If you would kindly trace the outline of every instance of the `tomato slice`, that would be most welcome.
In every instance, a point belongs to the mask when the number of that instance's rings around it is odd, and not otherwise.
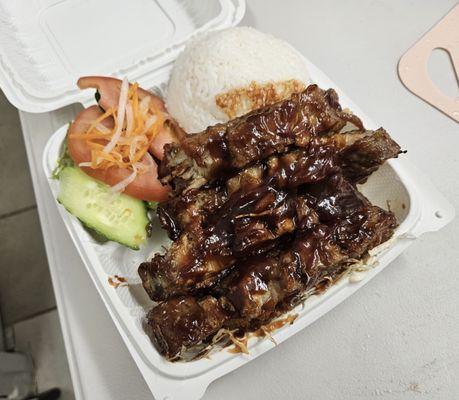
[[[184,131],[171,118],[168,114],[163,100],[160,97],[141,88],[138,88],[138,95],[140,100],[146,96],[150,96],[150,103],[163,113],[166,121],[163,127],[151,143],[149,150],[157,159],[162,160],[164,153],[163,148],[165,144],[177,141],[186,135]],[[94,88],[98,90],[100,95],[99,104],[104,110],[117,107],[120,93],[121,84],[121,80],[115,78],[99,76],[87,76],[79,79],[77,83],[80,89]]]
[[[77,81],[78,88],[83,89],[92,88],[97,89],[100,95],[99,104],[104,110],[117,107],[119,98],[121,85],[122,81],[116,78],[99,76],[88,76],[82,77]],[[167,114],[164,102],[160,97],[141,88],[137,88],[137,92],[140,100],[146,96],[150,96],[150,102],[159,110]]]
[[[147,152],[140,161],[143,164],[147,167],[147,171],[139,175],[125,188],[124,193],[145,201],[156,201],[160,202],[166,200],[171,187],[162,185],[158,179],[157,170],[157,165],[152,156]],[[81,167],[82,170],[90,176],[112,186],[126,178],[132,173],[127,169],[113,166],[104,170],[102,169],[93,169],[89,167]],[[102,110],[97,106],[92,106],[80,112],[69,128],[68,134],[80,134],[84,133],[92,122],[103,114]],[[68,136],[68,147],[70,155],[76,164],[91,161],[91,151],[86,142],[86,141]],[[113,128],[113,119],[107,118],[102,123],[109,128]]]
[[[149,148],[150,153],[154,155],[157,159],[162,160],[164,156],[164,148],[165,144],[179,141],[186,136],[185,132],[180,128],[176,122],[168,118],[165,122],[163,127],[154,138]]]

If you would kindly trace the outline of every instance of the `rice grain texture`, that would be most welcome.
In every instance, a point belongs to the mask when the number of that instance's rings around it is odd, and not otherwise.
[[[176,60],[169,82],[166,101],[169,112],[188,133],[198,132],[211,125],[224,122],[263,106],[290,97],[292,93],[303,90],[311,81],[302,57],[288,43],[248,27],[236,27],[223,30],[204,33],[191,40]]]

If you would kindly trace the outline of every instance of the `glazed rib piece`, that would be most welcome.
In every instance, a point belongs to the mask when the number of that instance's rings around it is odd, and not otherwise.
[[[398,144],[392,140],[386,131],[381,128],[375,131],[354,131],[334,134],[330,136],[312,139],[306,148],[295,148],[291,151],[268,158],[265,164],[267,168],[267,173],[276,184],[281,187],[297,187],[304,184],[317,182],[324,178],[340,170],[351,183],[359,183],[363,182],[388,159],[397,157],[401,150]]]
[[[218,300],[209,296],[199,300],[193,297],[189,296],[187,297],[177,297],[159,305],[150,311],[147,316],[148,333],[160,351],[170,359],[175,357],[180,354],[183,350],[198,344],[209,336],[217,331],[224,323],[227,318],[226,314]]]
[[[227,199],[226,191],[222,188],[217,187],[204,190],[192,190],[180,196],[174,197],[159,205],[157,211],[160,222],[163,228],[166,229],[171,240],[176,240],[182,231],[188,229],[192,230],[194,227],[198,227],[202,225],[206,218],[224,204]]]
[[[155,301],[160,301],[176,295],[181,295],[198,292],[213,285],[227,273],[235,261],[230,249],[222,247],[220,253],[213,253],[205,248],[210,239],[204,236],[204,231],[196,229],[192,231],[185,231],[171,246],[164,255],[156,254],[151,261],[140,264],[138,272],[145,290],[151,299]]]
[[[340,131],[348,122],[359,129],[364,129],[361,121],[355,116],[341,110],[336,92],[331,89],[324,91],[316,85],[310,85],[304,92],[293,95],[291,99],[260,109],[224,124],[213,126],[200,133],[188,136],[178,144],[170,144],[165,146],[165,157],[159,168],[159,177],[164,184],[171,184],[178,193],[184,189],[199,188],[208,182],[263,159],[273,154],[286,151],[289,146],[307,147],[312,138]]]
[[[331,221],[348,217],[352,213],[367,206],[371,205],[368,199],[357,190],[355,185],[346,180],[342,174],[338,173],[328,177],[322,181],[315,184],[305,185],[300,189],[300,194],[306,198],[309,206],[316,212],[321,222],[327,224]]]
[[[396,158],[402,152],[399,145],[394,141],[384,129],[380,128],[371,135],[365,135],[361,138],[348,146],[343,147],[340,156],[340,164],[344,174],[350,181],[357,183],[362,183],[386,161],[391,158]]]
[[[393,215],[375,206],[369,206],[356,211],[350,217],[330,226],[319,224],[307,231],[299,232],[293,243],[284,250],[264,257],[256,256],[241,263],[231,276],[224,281],[219,289],[222,294],[219,298],[208,296],[202,300],[213,305],[207,313],[203,312],[198,300],[191,296],[175,298],[166,301],[151,310],[148,316],[148,323],[154,333],[151,337],[158,350],[168,358],[175,358],[188,348],[206,340],[222,328],[237,329],[254,329],[296,305],[303,291],[334,281],[346,268],[346,262],[356,257],[362,257],[368,250],[390,238],[396,225]],[[194,312],[189,312],[189,307],[182,304],[191,304]]]
[[[233,254],[236,258],[240,259],[248,255],[264,253],[280,243],[283,238],[298,229],[305,229],[312,226],[318,222],[318,217],[314,210],[308,206],[308,202],[303,197],[290,194],[287,194],[284,201],[280,203],[278,207],[258,213],[241,215],[234,219],[233,224],[234,234],[232,244]]]

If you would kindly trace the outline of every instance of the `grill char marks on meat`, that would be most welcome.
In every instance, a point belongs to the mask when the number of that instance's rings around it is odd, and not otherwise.
[[[365,258],[370,250],[389,239],[397,225],[394,215],[374,205],[358,191],[356,184],[364,182],[385,160],[398,156],[400,148],[382,128],[375,131],[365,131],[359,119],[341,110],[336,93],[332,90],[323,91],[312,84],[302,93],[295,95],[289,100],[258,110],[222,125],[218,125],[184,140],[181,147],[169,145],[159,170],[164,180],[175,187],[174,196],[157,208],[162,225],[174,241],[164,255],[156,254],[153,259],[140,265],[139,272],[145,290],[152,299],[161,302],[147,314],[148,332],[155,346],[167,359],[176,359],[207,346],[220,329],[235,330],[242,333],[257,329],[298,304],[307,293],[322,291],[346,271],[352,263]],[[357,129],[342,131],[349,122]]]
[[[183,349],[197,345],[219,329],[228,317],[218,300],[209,296],[199,299],[189,296],[185,297],[177,297],[159,305],[151,310],[147,316],[147,330],[159,350],[170,359],[176,357]]]
[[[164,184],[171,184],[177,193],[185,189],[198,188],[211,181],[261,160],[273,154],[285,152],[289,146],[307,147],[311,138],[340,131],[349,122],[359,129],[364,129],[360,119],[353,115],[342,111],[335,92],[331,89],[323,91],[316,85],[310,85],[302,93],[294,94],[292,98],[260,109],[226,123],[210,127],[204,131],[187,137],[178,144],[165,145],[165,157],[159,168],[159,177]]]

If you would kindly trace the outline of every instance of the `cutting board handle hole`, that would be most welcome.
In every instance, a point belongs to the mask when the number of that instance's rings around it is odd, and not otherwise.
[[[450,53],[448,50],[441,48],[434,48],[431,53],[428,60],[428,71],[432,81],[444,94],[459,101],[459,72],[454,69],[453,61]]]

